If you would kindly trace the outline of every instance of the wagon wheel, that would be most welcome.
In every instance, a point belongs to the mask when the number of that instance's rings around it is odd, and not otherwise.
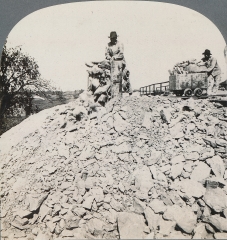
[[[184,94],[187,98],[188,97],[192,95],[192,90],[188,88],[184,90]]]
[[[198,97],[200,97],[201,96],[203,91],[201,90],[203,89],[197,88],[194,90],[194,95]]]

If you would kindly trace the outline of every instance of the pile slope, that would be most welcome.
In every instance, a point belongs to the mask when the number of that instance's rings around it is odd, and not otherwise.
[[[82,96],[75,101],[43,111],[29,118],[0,137],[1,153],[1,173],[2,177],[1,206],[2,239],[28,239],[32,240],[69,239],[131,239],[176,238],[180,239],[201,238],[227,238],[227,159],[226,149],[227,115],[222,105],[204,100],[183,100],[169,97],[137,97],[133,96],[113,99],[103,108],[91,104],[90,100]],[[6,148],[1,147],[8,142]]]

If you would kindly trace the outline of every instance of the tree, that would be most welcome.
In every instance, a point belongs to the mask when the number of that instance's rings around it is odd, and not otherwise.
[[[2,117],[6,111],[16,104],[22,105],[23,107],[27,109],[27,113],[29,114],[29,108],[31,109],[32,94],[34,93],[45,98],[47,90],[52,90],[53,88],[50,81],[45,80],[41,78],[38,65],[34,59],[30,56],[22,52],[20,47],[10,48],[8,49],[5,44],[3,48],[1,60],[0,79],[1,96],[0,117]]]

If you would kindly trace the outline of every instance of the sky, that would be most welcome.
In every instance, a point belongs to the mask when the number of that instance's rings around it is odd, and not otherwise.
[[[222,77],[224,81],[227,77],[227,69],[224,56],[224,50],[226,43],[221,33],[218,29],[209,19],[197,12],[188,8],[172,4],[154,2],[132,1],[93,1],[91,2],[81,2],[58,5],[39,10],[25,17],[13,28],[8,37],[7,44],[8,47],[21,46],[22,51],[34,57],[39,66],[42,77],[53,81],[55,85],[64,91],[69,90],[86,89],[87,85],[87,74],[85,62],[98,61],[104,60],[105,56],[105,49],[109,41],[108,37],[111,31],[116,31],[119,36],[118,39],[124,46],[124,54],[126,61],[127,67],[130,71],[130,78],[133,90],[151,84],[161,82],[168,81],[169,77],[168,70],[173,68],[175,63],[190,59],[195,59],[200,60],[205,49],[210,49],[212,54],[217,60],[223,72]]]

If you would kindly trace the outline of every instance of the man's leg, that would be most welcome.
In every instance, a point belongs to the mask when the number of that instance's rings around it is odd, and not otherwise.
[[[131,86],[130,79],[128,79],[128,89],[129,95],[132,95],[132,90]]]
[[[208,80],[207,95],[211,95],[213,93],[214,79],[211,75],[210,75],[207,80]]]
[[[219,89],[219,85],[221,81],[221,75],[220,74],[214,77],[214,81],[213,92],[216,93],[217,93],[218,89]]]
[[[111,86],[112,84],[111,89],[111,98],[113,98],[119,95],[119,71],[118,62],[116,61],[111,61]]]
[[[120,83],[113,83],[111,89],[111,98],[118,97],[120,95],[119,91],[120,87]]]
[[[119,88],[119,96],[122,97],[122,82],[123,78],[122,80],[123,73],[123,69],[124,65],[123,66],[123,61],[117,61],[118,67],[118,72],[119,70],[118,74]]]

